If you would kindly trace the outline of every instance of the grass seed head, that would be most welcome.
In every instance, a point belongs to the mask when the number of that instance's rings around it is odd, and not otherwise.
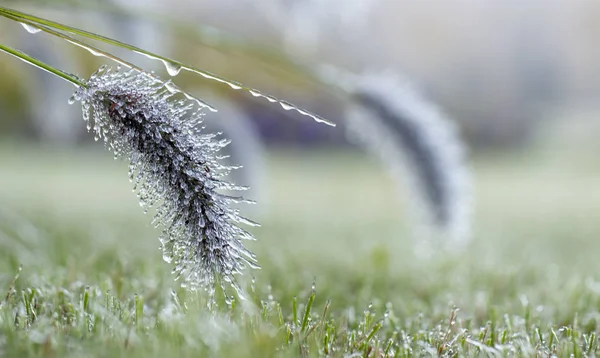
[[[241,197],[226,195],[225,192],[247,189],[227,182],[223,179],[235,167],[222,165],[218,152],[230,142],[216,135],[202,132],[202,111],[188,99],[175,99],[167,83],[145,73],[132,70],[124,71],[101,67],[75,94],[74,98],[82,103],[84,118],[95,135],[96,140],[103,139],[107,148],[114,152],[115,158],[125,158],[129,160],[129,176],[140,199],[140,204],[146,211],[153,206],[157,206],[153,223],[163,229],[160,237],[165,261],[174,263],[174,272],[183,284],[192,288],[202,287],[212,291],[218,282],[228,282],[239,291],[234,275],[241,273],[245,266],[257,267],[255,256],[243,246],[242,240],[254,239],[250,233],[239,227],[239,224],[257,225],[240,215],[238,210],[231,207],[232,203],[249,202]]]

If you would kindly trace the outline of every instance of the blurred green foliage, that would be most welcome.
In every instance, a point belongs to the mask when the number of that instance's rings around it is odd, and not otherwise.
[[[205,294],[185,292],[172,281],[169,265],[161,261],[157,235],[139,209],[127,181],[125,165],[92,150],[70,150],[5,142],[0,149],[0,200],[3,204],[0,223],[0,284],[8,298],[0,303],[0,351],[7,355],[62,356],[100,355],[121,356],[314,356],[328,352],[334,356],[355,352],[372,357],[384,356],[387,345],[401,356],[421,354],[470,355],[505,353],[509,355],[598,355],[600,297],[597,253],[599,229],[594,218],[600,204],[600,167],[588,167],[589,157],[576,156],[577,160],[555,160],[547,151],[516,157],[481,158],[474,164],[478,175],[477,223],[474,241],[462,254],[438,252],[428,259],[414,256],[408,227],[409,215],[401,204],[387,199],[395,185],[360,155],[330,152],[299,153],[281,151],[269,158],[273,173],[269,180],[271,210],[259,220],[264,224],[254,232],[259,240],[251,245],[263,267],[242,278],[252,297],[251,302],[237,302],[233,311],[221,300],[215,317],[207,314]],[[313,280],[316,284],[316,294],[305,325],[304,318]],[[20,264],[24,269],[11,286]]]

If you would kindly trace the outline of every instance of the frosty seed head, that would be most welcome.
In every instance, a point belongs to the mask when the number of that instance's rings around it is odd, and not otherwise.
[[[241,240],[254,240],[253,236],[237,224],[257,225],[251,221],[242,217],[230,204],[248,201],[240,197],[225,195],[223,191],[233,191],[247,189],[227,182],[223,179],[234,167],[221,164],[218,152],[230,142],[215,135],[201,132],[202,113],[195,103],[187,99],[175,99],[167,83],[145,73],[132,70],[124,71],[101,67],[74,95],[74,99],[82,102],[84,119],[97,140],[103,138],[106,146],[116,157],[129,159],[129,177],[145,211],[156,205],[156,213],[152,223],[163,229],[160,237],[165,261],[175,264],[173,271],[182,282],[192,288],[201,287],[212,290],[217,282],[228,282],[239,291],[234,275],[241,273],[246,265],[257,269],[255,256],[244,247]]]

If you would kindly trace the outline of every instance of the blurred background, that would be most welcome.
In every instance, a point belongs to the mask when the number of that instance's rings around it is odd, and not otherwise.
[[[531,1],[517,2],[489,1],[484,3],[466,0],[441,1],[341,0],[179,1],[175,4],[153,1],[65,2],[22,1],[8,4],[65,21],[92,31],[102,33],[263,89],[342,123],[343,118],[328,88],[312,81],[295,63],[310,69],[329,63],[357,73],[367,70],[393,69],[415,82],[423,93],[459,123],[468,142],[478,148],[506,148],[531,144],[543,130],[558,121],[582,119],[577,126],[592,125],[600,83],[600,52],[595,44],[600,6],[588,1]],[[87,138],[80,122],[73,119],[80,111],[58,100],[50,105],[41,84],[54,80],[47,74],[37,73],[7,57],[1,60],[3,114],[1,123],[2,133],[46,140],[78,142]],[[303,120],[241,94],[194,76],[181,77],[180,82],[188,89],[215,93],[232,99],[253,122],[265,143],[336,146],[343,142],[344,133]],[[92,56],[46,35],[31,36],[5,20],[1,38],[85,78],[100,62]],[[117,49],[116,54],[162,72],[161,65]],[[57,81],[46,86],[62,92],[67,85]]]
[[[98,2],[22,1],[5,3],[10,6],[123,40],[241,82],[295,103],[339,124],[333,129],[215,82],[184,72],[175,79],[179,85],[221,108],[221,112],[207,115],[207,127],[224,131],[236,143],[245,143],[234,157],[248,168],[242,180],[254,187],[259,204],[251,215],[265,225],[256,235],[261,239],[253,246],[270,265],[292,254],[299,263],[305,253],[329,258],[345,242],[351,242],[337,260],[352,260],[370,249],[376,256],[409,248],[410,207],[403,202],[411,195],[409,188],[398,190],[384,169],[347,141],[343,94],[309,75],[326,63],[357,73],[369,70],[392,70],[411,80],[422,94],[456,122],[467,145],[474,177],[474,242],[487,252],[490,245],[507,250],[499,260],[517,260],[542,246],[550,247],[548,261],[594,260],[591,250],[582,250],[600,234],[597,222],[600,206],[600,163],[596,154],[600,146],[600,53],[597,40],[600,29],[600,3],[591,1],[361,0],[208,0],[136,1],[115,0]],[[0,58],[0,206],[26,215],[84,226],[107,242],[126,239],[156,255],[156,235],[131,194],[124,163],[117,163],[86,131],[79,106],[66,103],[74,87],[5,55]],[[0,19],[0,40],[86,79],[104,61],[43,33],[32,35],[10,20]],[[166,76],[161,64],[113,47],[115,53]]]

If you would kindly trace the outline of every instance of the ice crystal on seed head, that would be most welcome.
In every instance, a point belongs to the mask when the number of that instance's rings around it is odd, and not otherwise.
[[[244,217],[229,204],[249,201],[239,197],[225,195],[223,191],[233,191],[246,189],[225,181],[224,177],[234,168],[220,163],[219,151],[228,144],[227,140],[218,138],[217,134],[202,133],[202,113],[195,103],[185,99],[175,99],[167,83],[149,74],[132,70],[123,71],[102,67],[74,95],[74,99],[82,102],[84,120],[95,134],[96,140],[103,139],[107,148],[113,151],[116,157],[129,159],[129,176],[140,199],[140,204],[146,212],[151,206],[156,206],[156,213],[152,224],[163,229],[160,237],[165,261],[174,264],[174,272],[183,284],[193,288],[202,287],[211,291],[218,282],[228,282],[239,291],[234,275],[241,273],[245,266],[257,268],[255,256],[244,247],[241,240],[254,240],[253,236],[237,224],[257,225]]]

